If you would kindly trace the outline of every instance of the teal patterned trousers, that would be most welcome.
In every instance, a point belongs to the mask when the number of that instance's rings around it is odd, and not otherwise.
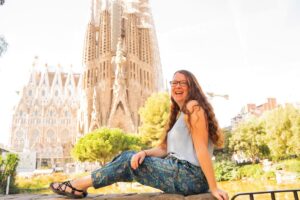
[[[115,157],[110,163],[92,172],[93,188],[98,188],[110,185],[117,182],[129,182],[136,181],[144,185],[150,186],[161,190],[167,193],[172,193],[185,195],[189,195],[203,193],[208,191],[208,183],[200,167],[193,165],[187,161],[181,160],[171,156],[167,156],[166,158],[146,157],[141,165],[135,170],[131,168],[130,164],[131,158],[136,152],[132,151],[126,151]]]

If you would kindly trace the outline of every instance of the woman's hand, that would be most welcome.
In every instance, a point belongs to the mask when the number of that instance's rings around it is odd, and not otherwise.
[[[142,165],[142,161],[143,163],[145,156],[146,158],[146,153],[145,151],[141,151],[137,153],[132,156],[131,161],[131,168],[135,170],[138,168],[141,163]]]
[[[229,200],[229,196],[228,196],[227,192],[224,191],[217,188],[216,190],[212,191],[211,192],[214,197],[219,200]]]

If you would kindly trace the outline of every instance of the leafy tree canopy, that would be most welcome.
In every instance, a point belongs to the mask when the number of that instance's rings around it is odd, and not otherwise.
[[[145,105],[139,109],[139,112],[142,124],[139,128],[139,132],[143,137],[146,142],[151,146],[155,146],[158,142],[162,134],[165,130],[165,128],[168,118],[170,111],[170,97],[168,93],[166,92],[162,92],[164,93],[155,93],[149,97],[145,103]]]
[[[2,55],[7,49],[8,44],[7,43],[3,36],[0,36],[0,58]]]
[[[271,111],[265,113],[262,117],[258,118],[252,118],[240,124],[232,133],[232,137],[230,138],[229,147],[232,151],[241,151],[251,158],[257,157],[262,158],[268,157],[274,160],[278,160],[288,158],[292,156],[300,157],[300,110],[292,105],[284,105],[286,106],[281,106]]]
[[[97,161],[103,164],[110,160],[115,156],[123,151],[128,150],[140,150],[143,146],[142,142],[140,137],[133,135],[127,134],[120,129],[99,128],[92,132],[87,134],[81,138],[77,142],[72,150],[72,156],[76,159],[80,161],[86,161],[93,162]]]
[[[240,124],[237,129],[234,130],[231,138],[230,139],[229,146],[232,150],[236,152],[240,151],[244,153],[245,153],[246,156],[251,158],[253,162],[254,162],[256,158],[260,158],[268,155],[269,153],[266,142],[265,141],[265,135],[266,135],[265,131],[264,122],[255,117],[245,122]]]
[[[271,150],[271,154],[273,159],[277,160],[282,159],[288,156],[295,155],[300,156],[300,110],[291,105],[287,105],[284,107],[280,107],[266,114],[265,118],[266,124],[266,131],[267,135],[268,145]]]

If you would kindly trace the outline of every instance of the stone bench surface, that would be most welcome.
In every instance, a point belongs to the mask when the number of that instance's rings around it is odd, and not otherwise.
[[[90,194],[85,198],[83,199],[90,200],[214,200],[213,196],[209,193],[199,194],[197,195],[185,196],[174,194],[151,193],[146,193],[138,194],[135,193],[131,194],[111,194],[107,195],[95,194]],[[54,194],[17,194],[15,195],[0,195],[0,199],[7,200],[38,200],[42,199],[51,200],[56,200],[69,199],[71,198],[66,198],[62,196]]]

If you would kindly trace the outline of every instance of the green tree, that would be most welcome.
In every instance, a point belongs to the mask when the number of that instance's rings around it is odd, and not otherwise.
[[[7,43],[5,40],[6,39],[2,36],[0,36],[0,58],[1,56],[7,49],[8,44]],[[2,6],[5,2],[5,0],[0,0],[0,6]]]
[[[5,193],[8,176],[11,178],[9,187],[10,193],[15,193],[16,191],[15,181],[16,169],[18,165],[19,159],[17,154],[8,153],[4,159],[0,154],[0,193]]]
[[[224,145],[222,149],[216,149],[214,150],[214,154],[217,162],[221,161],[219,162],[226,160],[230,161],[233,153],[231,148],[229,147],[230,139],[232,135],[231,131],[229,129],[223,128],[222,130],[224,134]]]
[[[140,118],[142,123],[139,129],[140,134],[141,134],[146,142],[151,146],[155,146],[158,142],[162,134],[165,130],[165,126],[167,122],[170,110],[170,98],[168,93],[166,92],[162,92],[164,93],[155,93],[148,98],[144,106],[139,109]]]
[[[266,128],[268,143],[269,148],[271,149],[271,153],[272,159],[276,160],[283,159],[292,155],[300,156],[300,111],[291,105],[286,105],[288,106],[278,108],[270,112],[265,116],[266,124]]]
[[[72,156],[76,159],[80,161],[86,161],[93,162],[98,161],[103,165],[108,161],[121,152],[127,150],[140,150],[143,146],[143,144],[140,137],[129,134],[124,133],[121,129],[116,129],[103,128],[92,131],[94,132],[89,133],[81,138],[77,142],[72,150]]]
[[[218,181],[223,181],[234,180],[236,178],[236,174],[238,170],[238,168],[233,162],[226,160],[225,160],[218,162],[214,163],[214,169],[217,182]]]
[[[8,45],[3,36],[0,36],[0,57],[1,57],[3,53],[7,50],[7,47]]]
[[[300,157],[300,109],[293,108],[294,111],[291,116],[292,120],[292,123],[291,130],[293,134],[291,139],[288,142],[289,148],[289,152],[290,150],[291,155],[295,155],[298,157]]]
[[[269,150],[265,141],[265,134],[266,136],[264,121],[259,119],[255,117],[253,117],[247,121],[240,124],[233,132],[229,142],[229,148],[233,151],[242,151],[247,157],[251,158],[253,162],[257,159],[255,158],[260,158],[268,156],[269,152]]]

